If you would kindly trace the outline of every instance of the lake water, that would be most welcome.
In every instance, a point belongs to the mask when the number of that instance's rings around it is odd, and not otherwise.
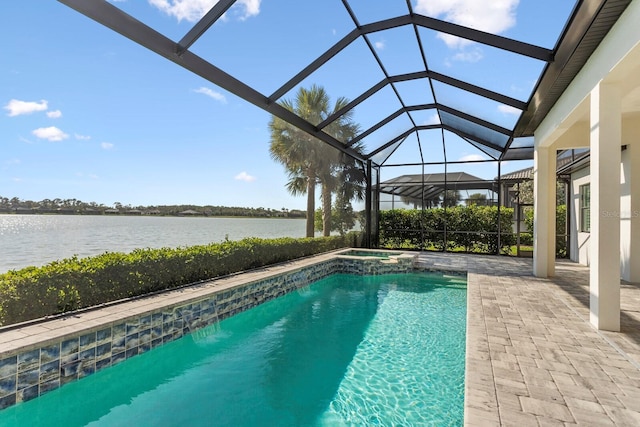
[[[305,219],[230,218],[180,217],[117,216],[42,215],[0,215],[0,273],[33,265],[38,266],[75,255],[82,257],[97,255],[106,252],[129,252],[137,248],[154,248],[190,246],[230,240],[238,240],[248,237],[273,238],[282,237],[293,237],[297,238],[305,236]]]

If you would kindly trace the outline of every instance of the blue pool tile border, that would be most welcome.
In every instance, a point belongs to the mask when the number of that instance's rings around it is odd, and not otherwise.
[[[413,265],[413,256],[399,257],[390,261],[382,261],[378,259],[355,259],[351,257],[342,257],[338,255],[332,259],[286,272],[241,284],[228,289],[214,290],[208,295],[187,303],[182,302],[166,306],[156,310],[129,317],[112,324],[107,324],[81,331],[57,341],[43,342],[40,347],[24,350],[16,349],[12,353],[0,355],[0,409],[33,399],[59,387],[87,376],[232,316],[334,274],[377,275],[403,273],[414,271],[429,271],[466,277],[466,272],[419,268]]]

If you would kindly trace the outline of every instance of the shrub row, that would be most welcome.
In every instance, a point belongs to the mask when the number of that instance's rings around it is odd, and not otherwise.
[[[498,244],[497,234],[498,230],[498,208],[494,207],[470,205],[447,208],[436,208],[421,210],[395,210],[381,211],[379,220],[380,228],[380,247],[444,250],[446,244],[447,250],[460,250],[468,252],[496,253]],[[515,242],[515,237],[512,233],[513,219],[513,208],[500,208],[501,228],[501,251],[508,251]]]
[[[94,257],[82,258],[75,257],[54,262],[42,267],[30,267],[19,270],[13,270],[0,275],[0,325],[7,325],[127,298],[172,288],[220,276],[354,245],[358,236],[354,232],[343,236],[295,239],[291,238],[265,239],[254,238],[181,248],[139,249],[127,254],[108,252]]]
[[[567,237],[565,236],[567,220],[567,208],[566,204],[556,206],[556,256],[560,258],[567,258]],[[525,210],[525,216],[524,220],[531,237],[531,244],[533,244],[534,213],[533,207],[532,207]]]

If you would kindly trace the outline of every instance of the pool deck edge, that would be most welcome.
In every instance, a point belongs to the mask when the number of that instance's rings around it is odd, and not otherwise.
[[[331,259],[335,257],[335,251],[307,258],[278,264],[210,280],[197,284],[151,295],[132,299],[115,304],[61,316],[42,322],[26,325],[0,333],[0,360],[7,355],[15,353],[17,349],[24,351],[51,342],[63,339],[68,336],[76,335],[78,331],[89,332],[93,330],[132,318],[146,312],[153,311],[169,305],[187,304],[217,292],[226,290],[285,273],[293,272]]]

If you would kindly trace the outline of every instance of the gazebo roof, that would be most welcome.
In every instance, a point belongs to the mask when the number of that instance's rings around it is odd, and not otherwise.
[[[380,183],[380,193],[392,194],[412,199],[429,199],[437,196],[446,190],[486,190],[495,191],[497,188],[497,183],[493,181],[488,181],[464,172],[450,172],[444,173],[405,175],[400,176]]]

